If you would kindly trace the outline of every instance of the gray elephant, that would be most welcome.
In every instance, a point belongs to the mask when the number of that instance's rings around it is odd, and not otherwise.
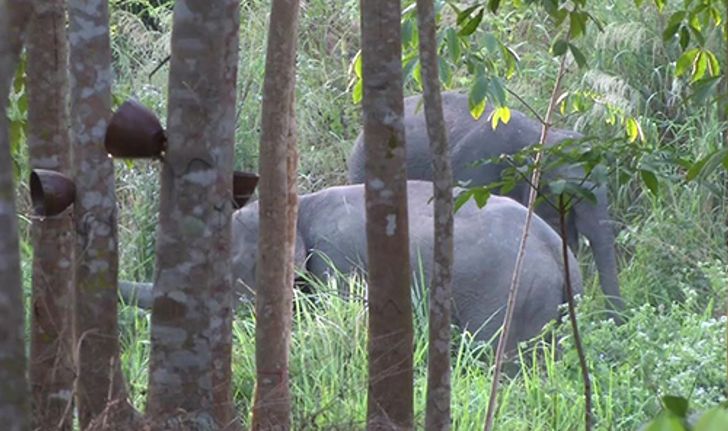
[[[472,202],[465,204],[455,216],[454,232],[453,304],[455,321],[461,327],[475,334],[478,340],[491,340],[501,324],[527,208],[507,197],[493,197],[482,211]],[[333,275],[332,266],[340,273],[364,272],[367,268],[364,189],[362,185],[333,187],[319,192],[300,196],[296,240],[296,262],[299,271],[305,270],[322,280]],[[527,245],[512,329],[508,345],[510,351],[517,342],[535,337],[545,324],[559,315],[559,305],[564,302],[565,281],[560,237],[540,217],[534,217]],[[411,180],[408,184],[408,203],[412,267],[416,268],[419,261],[423,267],[425,281],[429,280],[432,262],[433,230],[432,183]],[[255,290],[258,231],[258,206],[255,202],[235,212],[232,223],[233,241],[233,273],[238,293],[244,295]],[[576,292],[581,292],[581,277],[575,257],[569,251],[569,261],[572,284]],[[148,291],[138,293],[141,305],[151,306],[151,295]],[[132,295],[133,284],[122,284],[122,294],[128,298]]]
[[[542,124],[513,109],[509,124],[501,124],[494,130],[487,119],[491,110],[486,111],[480,120],[474,120],[469,111],[467,95],[454,92],[444,92],[442,96],[443,111],[447,130],[454,176],[456,181],[470,181],[470,185],[487,185],[500,179],[504,165],[492,164],[477,166],[474,162],[503,154],[514,154],[525,147],[538,143]],[[569,243],[574,251],[578,243],[578,233],[583,234],[589,241],[598,271],[602,289],[607,298],[612,317],[619,321],[619,312],[624,307],[619,288],[616,257],[614,245],[615,239],[608,211],[607,188],[602,186],[593,189],[597,204],[584,201],[578,203],[568,214],[567,220]],[[408,179],[432,180],[431,154],[424,113],[421,103],[421,96],[406,97],[404,118],[407,158],[407,175]],[[361,133],[355,143],[349,161],[349,180],[351,184],[364,183],[364,158],[363,137]],[[566,139],[574,139],[582,136],[576,132],[551,128],[547,137],[547,145],[553,145]],[[537,209],[538,214],[559,232],[559,214],[548,205],[542,204]],[[562,166],[549,177],[582,178],[584,174],[582,168]],[[528,185],[523,181],[513,189],[509,196],[525,205],[528,200]]]

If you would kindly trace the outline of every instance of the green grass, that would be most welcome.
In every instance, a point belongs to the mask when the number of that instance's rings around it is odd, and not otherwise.
[[[726,208],[710,189],[723,180],[711,177],[705,185],[681,184],[678,169],[666,167],[658,196],[644,192],[637,181],[611,182],[612,208],[620,233],[618,237],[622,288],[627,303],[626,324],[617,327],[599,317],[603,303],[588,252],[581,257],[587,291],[579,303],[579,319],[593,382],[596,430],[633,430],[660,411],[659,397],[666,394],[686,395],[697,409],[725,400],[726,384],[724,302],[728,280],[724,240]],[[683,91],[672,89],[671,50],[660,45],[661,21],[656,15],[634,13],[631,2],[605,2],[595,13],[608,22],[605,34],[589,33],[580,46],[600,48],[589,64],[591,75],[572,67],[566,80],[566,88],[599,90],[633,114],[642,116],[650,144],[689,156],[703,155],[715,146],[721,130],[713,112],[691,108]],[[297,86],[297,107],[300,156],[299,188],[306,192],[345,182],[345,159],[359,128],[359,108],[350,102],[348,64],[358,45],[356,0],[310,0],[302,9]],[[366,311],[363,302],[341,300],[335,286],[318,284],[315,295],[297,295],[291,357],[294,429],[363,429],[366,410]],[[583,416],[582,382],[568,324],[547,329],[543,338],[557,337],[560,341],[524,351],[519,371],[504,381],[500,392],[497,430],[580,430]],[[167,55],[172,16],[162,8],[157,11],[159,30],[148,30],[133,16],[114,10],[113,43],[116,79],[115,101],[134,96],[165,118],[167,66],[148,77]],[[154,268],[154,240],[158,200],[158,164],[137,161],[133,164],[117,163],[121,278],[151,280]],[[236,158],[236,167],[256,171],[268,1],[253,0],[242,3]],[[520,72],[508,85],[539,109],[544,107],[557,64],[542,52],[548,24],[540,13],[504,13],[490,21],[489,27],[517,47],[522,57]],[[492,371],[491,351],[453,329],[453,430],[482,429]],[[149,350],[149,314],[124,306],[120,313],[123,369],[128,378],[134,404],[144,408]],[[234,323],[233,387],[240,414],[248,422],[254,387],[254,312],[243,306]],[[425,304],[417,298],[415,353],[416,418],[419,425],[424,423],[426,336]],[[604,133],[603,114],[596,109],[578,120],[573,115],[562,122],[592,133]],[[31,250],[25,220],[21,220],[24,283],[29,287]],[[20,192],[20,213],[28,214],[27,189]],[[348,287],[362,289],[356,280]],[[462,74],[454,82],[468,82]]]

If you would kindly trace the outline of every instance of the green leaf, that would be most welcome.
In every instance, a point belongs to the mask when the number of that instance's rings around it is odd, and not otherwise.
[[[490,196],[490,191],[486,188],[478,188],[472,190],[472,195],[475,201],[478,208],[482,208],[486,205],[488,200]]]
[[[693,92],[690,97],[697,103],[700,104],[708,103],[717,93],[717,87],[723,77],[719,76],[715,76],[710,78],[705,78],[694,82],[691,86]]]
[[[452,27],[451,27],[446,30],[445,37],[446,42],[449,55],[452,62],[456,64],[460,61],[461,54],[461,50],[460,41],[456,32]]]
[[[492,129],[496,128],[499,122],[507,125],[510,120],[511,116],[511,112],[509,108],[505,106],[500,106],[493,110],[491,117],[491,125]]]
[[[644,169],[640,169],[640,175],[645,185],[652,194],[656,196],[658,192],[659,188],[659,184],[656,176],[654,172],[650,170]]]
[[[578,11],[574,11],[569,13],[570,25],[570,34],[572,39],[575,39],[581,36],[585,33],[586,23],[586,16]]]
[[[459,33],[462,36],[467,36],[471,34],[475,31],[482,20],[484,11],[485,10],[481,9],[476,16],[470,19],[461,29]]]
[[[403,46],[409,46],[413,41],[416,28],[414,20],[410,19],[405,19],[401,26],[401,40]]]
[[[690,167],[686,175],[686,179],[690,181],[696,178],[704,178],[713,173],[722,163],[725,164],[725,157],[728,157],[728,148],[718,149],[713,151]]]
[[[704,414],[701,417],[695,425],[693,429],[695,431],[725,431],[728,427],[728,412],[722,408],[714,408],[709,410]]]
[[[472,13],[477,9],[481,7],[481,5],[477,4],[475,5],[467,8],[457,14],[456,24],[461,25],[465,20],[469,18]]]
[[[356,54],[353,60],[353,67],[355,74],[356,77],[360,79],[362,78],[362,59],[361,50],[359,50]]]
[[[704,54],[707,58],[708,64],[708,71],[711,76],[715,76],[719,75],[720,71],[720,66],[716,56],[712,51],[708,50],[704,50]]]
[[[412,76],[415,68],[419,62],[418,57],[414,56],[410,56],[409,58],[403,61],[403,77],[406,83]]]
[[[363,95],[363,81],[362,79],[358,79],[355,84],[352,91],[352,99],[353,103],[358,104],[361,102]]]
[[[679,77],[686,73],[690,69],[692,68],[695,60],[699,53],[699,48],[692,48],[682,54],[676,62],[675,75]]]
[[[454,212],[456,212],[472,198],[476,203],[476,205],[480,208],[486,205],[488,200],[491,195],[490,189],[487,187],[476,187],[472,188],[466,189],[458,194],[455,199],[454,206]]]
[[[645,427],[645,431],[687,431],[683,425],[680,419],[670,414],[662,413]]]
[[[494,99],[496,104],[500,106],[506,106],[506,92],[504,86],[499,78],[496,78],[489,80],[489,90],[488,94]]]
[[[640,125],[636,119],[632,117],[629,117],[626,122],[625,127],[626,132],[630,143],[634,143],[638,138],[642,141],[644,141],[644,136]]]
[[[24,91],[26,79],[26,55],[22,55],[17,67],[13,81],[13,91],[16,93],[20,93]]]
[[[555,41],[551,48],[552,55],[555,56],[560,56],[565,54],[568,48],[568,44],[565,40],[561,39],[560,39],[556,41]]]
[[[663,37],[663,41],[668,42],[673,38],[678,31],[681,26],[681,22],[679,21],[673,24],[668,24],[663,32],[662,37]]]
[[[679,43],[682,50],[685,50],[689,44],[690,40],[690,33],[686,27],[682,26],[681,25],[680,30]]]
[[[419,87],[422,87],[421,63],[421,62],[418,61],[417,60],[413,70],[412,75],[415,81]]]
[[[500,5],[500,0],[489,0],[488,3],[488,7],[490,11],[494,14],[498,12],[497,11]]]
[[[682,10],[680,10],[672,14],[668,20],[667,26],[668,28],[680,25],[685,17],[686,15],[686,11]],[[674,34],[676,30],[677,29],[673,30],[673,34]],[[663,35],[664,37],[664,32]]]
[[[587,63],[586,59],[583,53],[574,45],[570,43],[569,44],[569,49],[577,64],[580,68],[582,68],[586,67]]]
[[[665,0],[654,0],[654,2],[659,12],[661,13],[663,9],[665,4]]]
[[[455,199],[454,206],[454,212],[456,212],[464,205],[470,200],[472,193],[468,190],[467,190],[458,194]]]
[[[450,66],[442,57],[438,57],[438,67],[441,81],[446,88],[451,86],[453,76],[452,71]]]
[[[672,396],[669,395],[662,397],[662,401],[666,409],[681,418],[686,418],[688,410],[688,400],[682,397]]]
[[[468,100],[470,113],[474,119],[479,119],[485,110],[488,81],[484,75],[481,74],[477,76],[470,90]]]
[[[483,36],[484,44],[488,51],[495,53],[497,51],[499,44],[498,40],[495,35],[491,32],[486,32]]]
[[[701,49],[693,64],[693,69],[691,82],[694,82],[703,78],[708,67],[708,61],[707,57]]]
[[[566,180],[562,179],[558,179],[558,180],[551,181],[548,185],[550,192],[554,195],[561,195],[564,191],[566,187]]]
[[[721,25],[722,21],[721,13],[716,7],[711,5],[709,9],[709,13],[716,27]]]
[[[510,79],[515,73],[517,65],[520,60],[520,58],[514,50],[503,44],[501,45],[503,56],[507,65],[506,75],[506,79]]]

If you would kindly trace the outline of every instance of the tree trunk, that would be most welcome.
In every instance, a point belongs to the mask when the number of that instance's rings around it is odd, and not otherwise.
[[[32,428],[44,430],[70,430],[72,426],[72,398],[74,374],[71,352],[72,338],[71,318],[73,311],[73,261],[74,249],[73,223],[70,210],[56,216],[47,218],[35,218],[31,227],[34,253],[32,288],[32,317],[29,373],[32,392]],[[29,25],[27,40],[28,141],[31,168],[51,169],[69,175],[71,169],[70,140],[68,130],[68,53],[66,31],[66,9],[64,0],[53,0],[39,3]]]
[[[725,16],[723,22],[723,36],[722,40],[725,57],[725,62],[723,66],[721,81],[720,85],[721,103],[718,104],[719,112],[718,116],[723,128],[723,147],[728,149],[728,72],[726,69],[728,66],[728,42],[725,41],[728,36],[728,18],[728,4],[728,0],[724,0],[723,5]],[[728,253],[728,172],[724,172],[723,177],[723,212],[724,242],[726,249],[726,253]],[[726,366],[727,378],[726,382],[728,383],[728,319],[726,322]],[[726,305],[725,314],[728,318],[728,296],[726,296]],[[728,286],[726,288],[728,294]]]
[[[412,363],[413,343],[405,161],[400,23],[400,1],[362,0],[360,4],[361,10],[363,85],[363,113],[365,157],[366,229],[368,245],[368,286],[369,332],[368,343],[369,373],[367,429],[413,429],[413,378]]]
[[[26,367],[24,336],[24,320],[18,235],[12,160],[10,148],[6,110],[10,90],[19,59],[26,27],[33,10],[33,2],[22,0],[0,0],[0,353],[0,421],[4,429],[11,431],[24,431],[29,429],[29,402],[27,382],[25,377]]]
[[[135,412],[127,400],[127,392],[120,369],[117,315],[117,291],[118,255],[116,200],[113,164],[104,147],[104,139],[111,108],[111,52],[109,36],[108,2],[101,0],[68,0],[70,65],[72,138],[74,147],[74,179],[76,186],[74,213],[76,236],[74,348],[77,352],[77,379],[76,392],[81,429],[86,428],[94,418],[105,423],[125,423],[136,418]]]
[[[294,104],[296,48],[299,0],[273,0],[270,20],[263,96],[260,150],[260,228],[256,304],[256,362],[257,378],[252,429],[286,430],[291,428],[291,412],[288,369],[292,315],[293,275],[293,262],[297,208],[296,183],[297,158]]]
[[[238,2],[233,0],[180,0],[175,3],[171,50],[168,103],[168,142],[161,176],[160,213],[157,240],[156,280],[152,312],[150,372],[147,416],[156,428],[169,429],[215,427],[215,394],[228,393],[228,387],[212,390],[219,377],[226,378],[229,373],[224,362],[213,364],[213,355],[227,349],[229,312],[220,302],[229,299],[230,273],[229,241],[222,238],[229,234],[232,209],[232,164],[234,85],[236,75],[232,66],[238,26]],[[222,317],[210,315],[215,309],[223,313]]]
[[[420,61],[424,86],[424,106],[431,151],[433,159],[434,229],[433,271],[429,295],[429,328],[426,430],[449,430],[451,423],[450,402],[451,404],[450,365],[451,315],[453,249],[453,199],[452,195],[453,179],[441,99],[436,34],[435,14],[433,0],[418,0],[417,5],[420,49]]]
[[[219,266],[211,268],[212,283],[210,299],[210,338],[212,346],[213,372],[212,376],[213,392],[213,414],[220,429],[226,431],[236,431],[242,429],[232,397],[232,372],[231,368],[232,350],[232,330],[234,295],[231,266],[231,225],[232,207],[225,207],[228,212],[226,218],[216,218],[213,227],[215,245],[213,249],[211,264]],[[223,155],[219,167],[221,177],[231,179],[233,175],[237,83],[239,34],[239,2],[225,2],[230,21],[223,47],[223,79],[219,82],[221,95],[227,96],[219,103],[223,110],[221,124],[226,125],[218,140],[220,151]],[[232,201],[232,191],[229,186],[231,181],[217,183],[219,196],[227,196],[228,201]]]

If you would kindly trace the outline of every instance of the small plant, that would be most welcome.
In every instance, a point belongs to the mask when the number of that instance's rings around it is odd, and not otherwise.
[[[645,431],[720,431],[728,429],[728,403],[725,402],[702,413],[689,414],[689,400],[685,398],[674,396],[664,396],[662,399],[663,409],[655,419],[642,428]]]

